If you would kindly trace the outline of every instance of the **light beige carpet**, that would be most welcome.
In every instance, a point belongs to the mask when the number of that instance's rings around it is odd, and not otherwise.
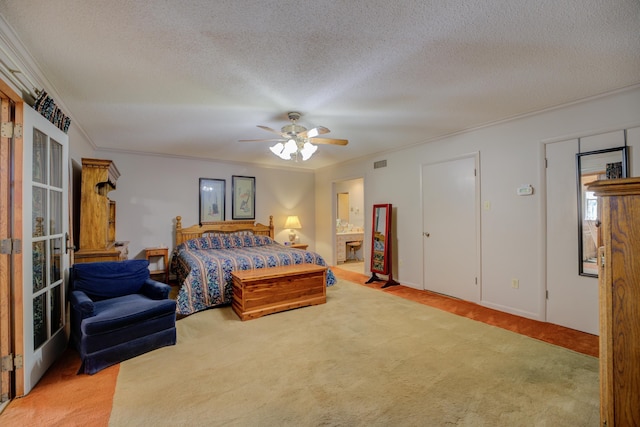
[[[178,344],[154,351],[121,364],[110,422],[110,426],[377,426],[597,426],[599,417],[598,360],[594,358],[342,280],[327,291],[327,304],[298,309],[244,322],[240,321],[230,308],[214,309],[195,314],[178,321]]]
[[[336,266],[340,269],[358,273],[363,274],[365,274],[364,262],[346,262]]]

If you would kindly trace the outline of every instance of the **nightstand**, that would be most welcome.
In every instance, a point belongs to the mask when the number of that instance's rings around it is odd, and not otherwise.
[[[145,248],[145,256],[147,260],[151,263],[155,264],[156,269],[150,271],[150,275],[152,279],[160,281],[168,285],[168,248],[164,247],[157,247],[155,248]]]
[[[308,246],[308,244],[301,244],[297,243],[299,244],[295,244],[289,245],[293,248],[302,249],[302,250],[306,250]]]

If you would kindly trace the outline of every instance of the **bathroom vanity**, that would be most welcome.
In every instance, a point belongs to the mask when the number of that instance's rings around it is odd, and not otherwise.
[[[364,232],[337,232],[336,235],[336,245],[337,263],[343,263],[346,261],[348,252],[347,251],[346,244],[349,242],[358,241],[362,242],[364,238]]]

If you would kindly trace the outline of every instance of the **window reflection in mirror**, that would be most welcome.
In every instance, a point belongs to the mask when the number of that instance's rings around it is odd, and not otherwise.
[[[627,177],[627,147],[621,147],[607,149],[576,154],[578,177],[578,224],[579,234],[578,238],[579,260],[579,274],[585,276],[598,277],[597,259],[598,237],[597,228],[599,224],[598,214],[598,200],[594,193],[586,190],[588,185],[597,180],[623,178]]]

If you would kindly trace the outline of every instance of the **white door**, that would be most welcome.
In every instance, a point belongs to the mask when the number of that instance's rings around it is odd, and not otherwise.
[[[64,276],[69,264],[69,258],[66,249],[69,226],[68,215],[68,136],[25,104],[24,111],[24,163],[23,186],[23,322],[24,344],[23,362],[24,378],[24,395],[31,390],[49,367],[64,350],[67,344],[65,329],[66,290]]]
[[[598,335],[598,283],[596,278],[582,276],[578,275],[578,233],[576,152],[578,153],[578,139],[548,144],[545,147],[545,156],[547,160],[546,177],[547,208],[546,255],[547,272],[546,283],[547,290],[546,317],[547,322]]]
[[[478,209],[476,165],[478,155],[422,166],[422,195],[423,225],[424,289],[475,302],[480,301],[480,290],[477,281],[479,268],[478,229]]]

